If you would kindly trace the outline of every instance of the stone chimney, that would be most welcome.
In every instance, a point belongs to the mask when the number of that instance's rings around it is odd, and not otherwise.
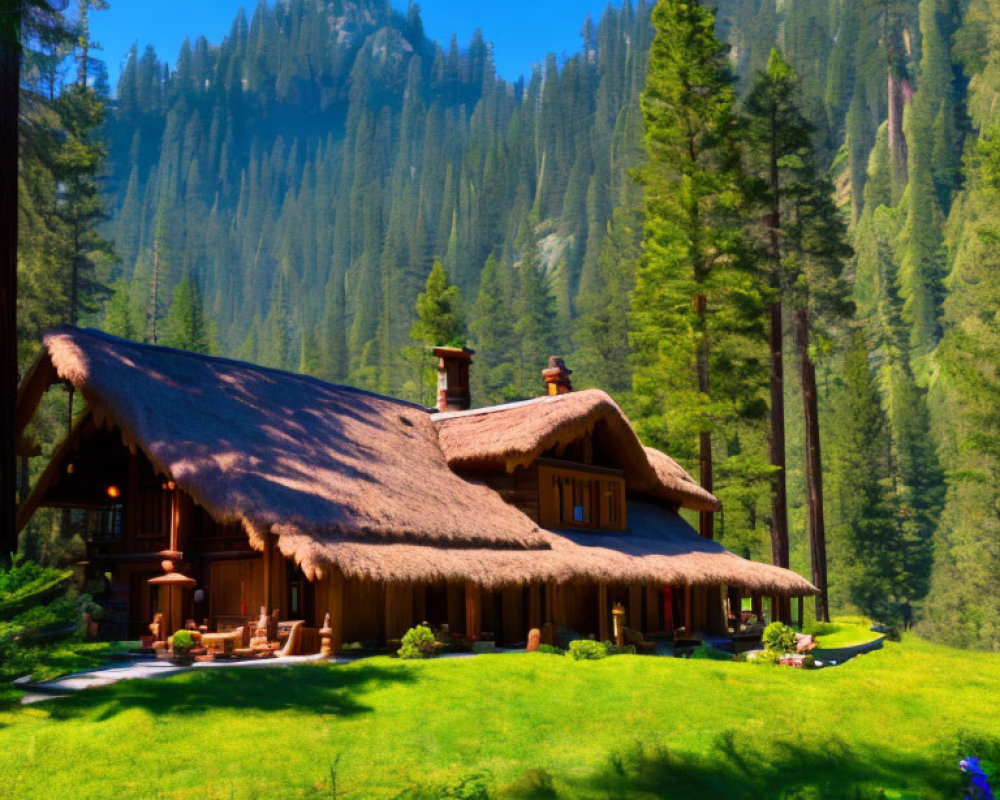
[[[468,410],[471,405],[471,396],[469,380],[469,373],[474,350],[468,348],[450,347],[435,347],[432,353],[439,358],[438,369],[438,383],[437,406],[439,412]]]
[[[541,371],[545,382],[547,395],[557,395],[569,393],[573,390],[570,377],[573,371],[566,367],[563,357],[557,356],[550,356],[547,368]]]

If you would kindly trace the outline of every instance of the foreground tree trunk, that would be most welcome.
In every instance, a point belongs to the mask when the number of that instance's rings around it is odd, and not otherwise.
[[[18,209],[17,185],[18,165],[19,61],[20,0],[0,0],[0,565],[17,549],[16,518],[16,491],[15,412],[18,377],[16,308],[17,286],[17,231]]]
[[[820,621],[829,621],[825,528],[823,501],[819,419],[815,367],[808,352],[809,313],[807,307],[796,311],[795,326],[795,341],[800,363],[805,431],[805,470],[807,489],[808,517],[810,536],[810,553],[813,583],[821,592],[816,597],[816,618]]]
[[[699,435],[699,477],[702,488],[711,493],[713,489],[712,437],[710,432],[702,431]],[[708,396],[710,390],[708,341],[703,335],[698,347],[697,362],[698,390]],[[702,510],[699,514],[699,533],[705,538],[714,540],[714,512]],[[703,331],[707,310],[707,296],[699,295],[696,301],[697,315]]]
[[[772,105],[770,116],[769,180],[770,190],[769,238],[772,263],[769,283],[776,296],[770,307],[769,347],[770,351],[770,463],[775,469],[771,479],[771,518],[772,560],[775,565],[789,568],[789,541],[787,511],[787,470],[785,436],[783,347],[783,313],[781,297],[781,191],[779,169],[777,109]],[[790,622],[790,602],[788,598],[776,597],[774,602],[779,620]]]
[[[785,431],[782,325],[782,307],[779,301],[770,306],[770,354],[771,366],[770,389],[771,406],[770,411],[770,464],[776,468],[771,480],[771,531],[773,564],[787,568],[789,565],[789,538],[788,534]]]

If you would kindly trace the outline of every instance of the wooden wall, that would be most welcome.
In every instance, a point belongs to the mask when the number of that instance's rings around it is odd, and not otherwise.
[[[264,563],[262,558],[228,561],[218,561],[210,563],[207,593],[210,617],[214,619],[220,617],[237,618],[243,616],[254,618],[258,616],[260,606],[264,605]]]
[[[507,502],[515,506],[537,523],[539,522],[539,476],[537,463],[526,468],[518,466],[513,473],[490,474],[478,477],[487,485],[494,490]]]

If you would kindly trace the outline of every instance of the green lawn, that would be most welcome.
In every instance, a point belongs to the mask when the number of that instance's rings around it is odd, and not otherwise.
[[[812,671],[738,663],[624,656],[589,663],[543,654],[514,654],[408,663],[383,657],[342,665],[200,671],[162,680],[130,682],[39,705],[0,711],[0,798],[200,798],[485,798],[542,798],[837,798],[959,798],[963,784],[956,761],[974,753],[1000,761],[1000,655],[954,651],[910,637],[836,668]]]
[[[863,617],[835,617],[828,623],[814,621],[806,624],[803,629],[805,633],[813,634],[819,648],[829,649],[849,647],[873,641],[883,635],[871,630],[871,621]]]

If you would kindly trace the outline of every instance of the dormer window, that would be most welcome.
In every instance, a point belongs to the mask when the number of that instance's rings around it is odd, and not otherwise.
[[[539,513],[542,526],[553,529],[625,530],[625,486],[623,471],[547,459],[539,459]]]

